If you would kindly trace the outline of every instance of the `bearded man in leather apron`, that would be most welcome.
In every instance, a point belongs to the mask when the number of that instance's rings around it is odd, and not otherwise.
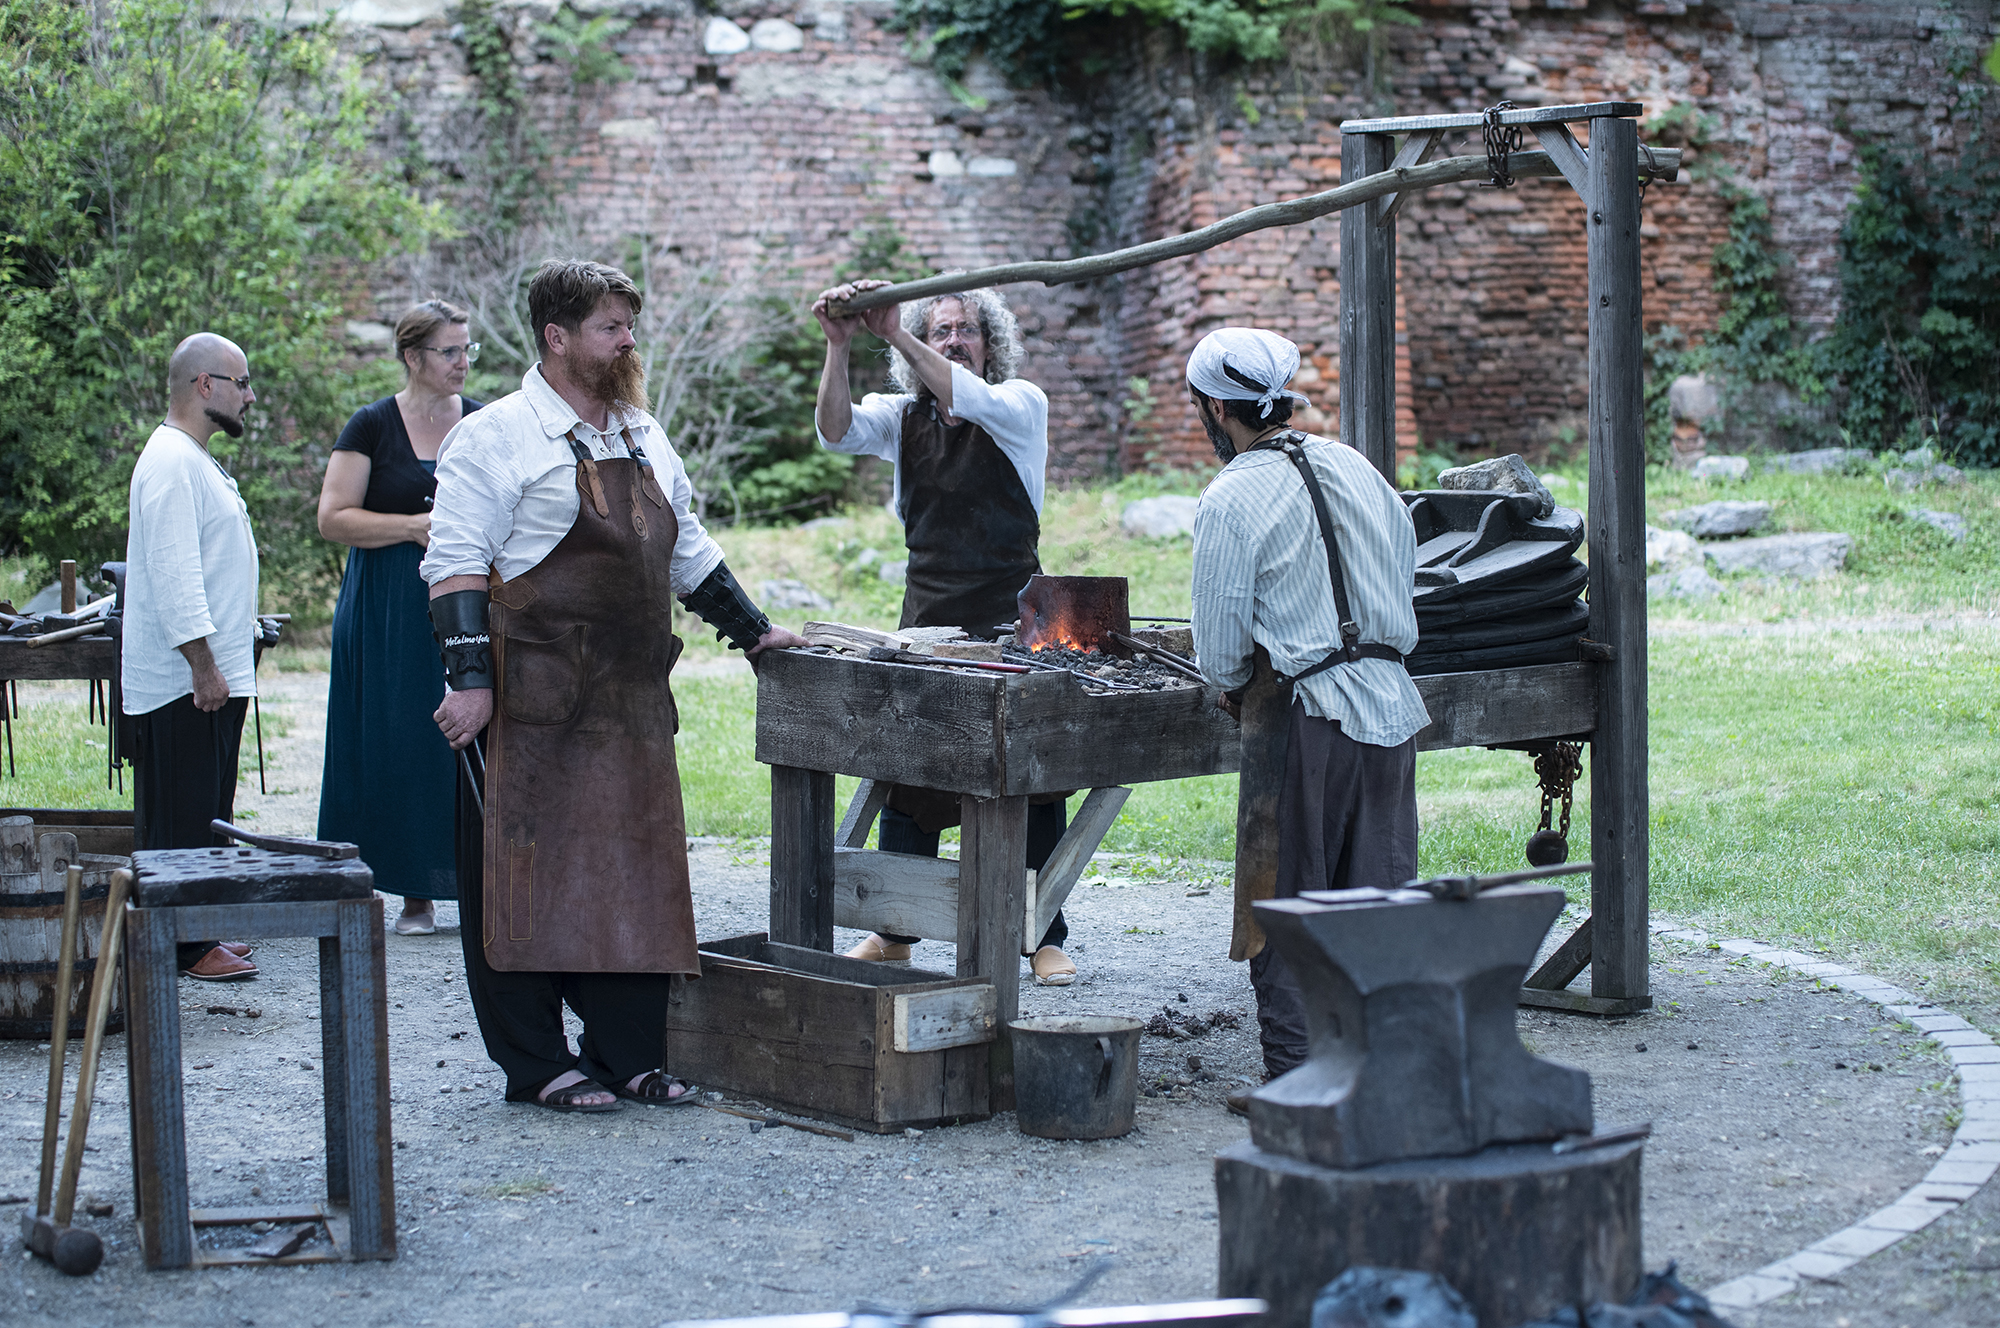
[[[524,376],[521,389],[462,421],[442,444],[428,550],[422,568],[450,688],[435,718],[462,761],[458,825],[459,897],[468,989],[489,1055],[507,1073],[507,1098],[565,1111],[613,1111],[620,1097],[658,1105],[693,1101],[693,1090],[659,1068],[670,977],[699,974],[674,739],[677,721],[668,676],[682,645],[670,630],[672,595],[749,654],[807,643],[771,623],[749,602],[690,508],[692,489],[680,460],[650,413],[632,331],[642,298],[624,273],[599,264],[551,259],[532,280],[528,302],[542,360]],[[574,1055],[562,1025],[566,1003],[585,1024]]]
[[[1418,822],[1414,788],[1415,735],[1430,722],[1421,697],[1401,662],[1418,640],[1413,606],[1416,535],[1400,496],[1357,450],[1289,426],[1299,348],[1268,330],[1229,328],[1205,336],[1189,360],[1187,375],[1193,404],[1224,468],[1202,493],[1195,521],[1192,626],[1200,666],[1242,728],[1232,960],[1249,960],[1267,1074],[1282,1075],[1306,1059],[1307,1033],[1298,986],[1254,919],[1252,902],[1312,890],[1397,886],[1417,875]],[[1229,1096],[1230,1109],[1240,1111],[1247,1091]]]
[[[992,290],[979,290],[839,317],[829,313],[829,302],[889,283],[869,279],[827,290],[811,306],[827,337],[827,355],[818,394],[817,425],[821,445],[836,452],[879,456],[895,467],[894,507],[904,526],[909,557],[901,626],[953,626],[988,640],[1018,620],[1017,594],[1040,568],[1037,548],[1047,452],[1047,398],[1039,387],[1015,375],[1023,351],[1017,324],[1006,304]],[[885,851],[937,856],[939,831],[960,822],[958,793],[899,786],[891,790],[881,817],[878,845]],[[900,392],[867,395],[857,407],[851,399],[849,360],[852,336],[864,326],[892,346],[891,377]],[[1026,865],[1039,870],[1065,831],[1064,802],[1057,798],[1029,806]],[[1067,985],[1077,969],[1061,949],[1068,933],[1059,912],[1030,960],[1037,984]],[[849,956],[871,960],[906,959],[917,937],[870,935]]]

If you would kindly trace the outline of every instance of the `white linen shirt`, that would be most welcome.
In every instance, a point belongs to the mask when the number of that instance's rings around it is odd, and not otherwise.
[[[164,423],[154,431],[135,466],[131,480],[121,675],[122,709],[129,714],[146,714],[193,692],[192,667],[177,647],[204,638],[232,697],[256,696],[254,647],[259,581],[259,560],[248,514],[237,484],[191,435]]]
[[[486,576],[490,566],[507,582],[534,568],[552,552],[575,523],[580,497],[575,480],[576,458],[565,436],[572,430],[594,458],[601,460],[627,456],[620,432],[627,427],[653,469],[679,524],[670,577],[675,594],[691,593],[723,560],[723,553],[692,512],[693,490],[683,464],[656,420],[646,411],[613,408],[603,433],[586,424],[544,378],[538,364],[526,371],[520,390],[465,416],[440,445],[429,546],[419,571],[431,586],[455,575]]]
[[[1342,644],[1324,542],[1304,479],[1285,452],[1262,450],[1239,454],[1212,480],[1199,500],[1195,519],[1192,626],[1203,675],[1225,690],[1240,687],[1252,677],[1252,645],[1264,645],[1277,672],[1297,676]],[[1303,447],[1325,494],[1339,550],[1351,612],[1365,642],[1384,644],[1409,655],[1419,639],[1412,599],[1416,544],[1413,525],[1399,496],[1360,453],[1333,440],[1308,436]],[[1366,658],[1332,667],[1295,684],[1308,715],[1337,721],[1348,738],[1374,746],[1398,747],[1430,722],[1420,694],[1405,669],[1394,661]]]
[[[1020,377],[991,385],[956,362],[952,366],[953,415],[982,427],[1012,462],[1038,515],[1043,508],[1047,451],[1048,401],[1040,387]],[[837,441],[818,434],[820,445],[833,452],[881,457],[893,466],[892,510],[903,519],[899,461],[904,414],[918,400],[914,395],[869,393],[854,408],[848,432]]]

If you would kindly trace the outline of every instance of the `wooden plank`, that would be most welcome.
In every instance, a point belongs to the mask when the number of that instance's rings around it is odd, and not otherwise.
[[[1501,112],[1500,120],[1503,125],[1533,125],[1598,119],[1608,117],[1636,117],[1645,113],[1643,104],[1632,102],[1597,102],[1539,107],[1516,108]],[[1427,130],[1483,127],[1485,116],[1477,112],[1349,120],[1341,123],[1342,134],[1410,133]]]
[[[873,824],[884,806],[891,785],[879,780],[865,779],[860,782],[836,832],[836,848],[864,849]]]
[[[1444,130],[1433,130],[1409,135],[1390,164],[1390,170],[1404,170],[1427,163],[1444,140]],[[1392,226],[1401,207],[1410,196],[1408,191],[1384,197],[1375,206],[1375,225],[1383,227]]]
[[[1563,175],[1580,196],[1587,199],[1589,188],[1587,155],[1565,123],[1536,126],[1533,131]]]
[[[994,744],[1003,680],[1025,681],[1017,676],[934,669],[779,651],[761,662],[758,674],[756,759],[770,765],[839,772],[885,781],[992,796],[1001,792]],[[1049,681],[1066,681],[1065,675],[1049,675]]]
[[[1599,664],[1591,770],[1592,806],[1592,996],[1603,1001],[1649,1000],[1649,947],[1647,669],[1644,530],[1643,343],[1636,124],[1626,119],[1594,123],[1588,156],[1589,402],[1590,504],[1588,518],[1591,639],[1611,647],[1613,658]]]
[[[954,986],[898,995],[892,999],[891,1045],[897,1053],[924,1052],[991,1042],[996,1028],[996,1000],[991,984]]]
[[[935,940],[956,941],[958,932],[960,865],[957,861],[875,850],[839,849],[835,850],[834,921],[839,926]]]
[[[1616,1017],[1640,1013],[1653,1007],[1653,999],[1649,994],[1633,998],[1601,998],[1569,990],[1554,991],[1524,987],[1520,990],[1520,1005],[1567,1012]]]
[[[1050,925],[1130,796],[1130,788],[1115,786],[1091,790],[1042,868],[1036,874],[1031,897],[1032,914],[1027,918],[1022,941],[1024,953],[1030,953]]]
[[[1341,374],[1340,379],[1341,440],[1361,452],[1392,485],[1395,481],[1395,225],[1378,225],[1375,206],[1350,208],[1341,215],[1340,283]],[[1347,184],[1388,170],[1395,146],[1389,133],[1372,133],[1342,141],[1342,178]]]
[[[178,941],[193,941],[220,935],[243,940],[264,937],[330,937],[338,934],[339,920],[332,900],[233,905],[192,905],[144,910],[160,917],[160,925],[171,927]]]
[[[799,973],[779,967],[704,954],[702,979],[685,984],[679,1005],[669,1006],[669,1030],[724,1033],[743,1044],[725,1079],[718,1069],[675,1070],[681,1077],[750,1092],[784,1089],[787,1100],[799,1101],[805,1085],[787,1085],[777,1072],[780,1066],[795,1067],[786,1073],[814,1074],[808,1067],[821,1063],[828,1072],[843,1066],[872,1078],[875,1062],[874,1025],[878,991],[872,987]],[[872,1083],[857,1098],[844,1098],[858,1115],[872,1094]],[[668,1038],[668,1053],[678,1061],[684,1050],[677,1032]]]
[[[1215,705],[1220,692],[1210,687],[1090,695],[1065,673],[1011,678],[1005,683],[1002,786],[1007,795],[1045,793],[1232,772],[1239,759],[1236,724]]]
[[[835,909],[834,836],[834,779],[826,770],[775,764],[772,770],[772,820],[770,933],[774,941],[831,951]]]
[[[1417,737],[1419,751],[1588,735],[1597,723],[1598,663],[1570,663],[1465,673],[1427,675],[1414,679],[1432,721]]]
[[[117,671],[117,644],[108,637],[82,637],[35,648],[28,647],[25,637],[0,637],[0,680],[65,680],[110,679]]]
[[[340,915],[339,980],[342,1008],[339,1023],[344,1049],[340,1090],[346,1100],[346,1149],[349,1231],[347,1256],[356,1260],[392,1260],[397,1254],[394,1193],[383,901],[379,898],[345,901],[334,906]],[[333,1137],[329,1134],[329,1157],[333,1151]],[[323,1010],[321,1024],[331,1022]]]
[[[962,801],[960,892],[957,940],[957,974],[984,978],[992,984],[996,999],[997,1036],[991,1045],[990,1110],[1009,1111],[1014,1105],[1012,1048],[1006,1025],[1019,1015],[1020,930],[1025,907],[1026,871],[1025,865],[1027,801],[1023,796],[984,799],[967,795]]]
[[[350,1200],[350,1166],[348,1116],[347,1040],[344,1036],[346,991],[341,972],[341,939],[336,918],[336,934],[319,938],[319,1028],[321,1039],[320,1069],[322,1081],[323,1130],[326,1143],[325,1167],[328,1203],[344,1207]]]
[[[148,1269],[190,1267],[195,1257],[195,1242],[189,1214],[176,940],[172,911],[130,909],[127,915],[126,953],[129,1101],[138,1230]]]
[[[1524,987],[1557,992],[1564,989],[1590,964],[1592,928],[1591,920],[1587,918],[1559,948],[1525,980]]]

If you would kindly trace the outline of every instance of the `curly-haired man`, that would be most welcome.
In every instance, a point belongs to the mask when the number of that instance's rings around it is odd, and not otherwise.
[[[878,456],[894,466],[894,509],[903,523],[909,556],[901,626],[955,626],[987,639],[1018,617],[1016,595],[1039,569],[1038,544],[1047,452],[1048,398],[1037,385],[1016,376],[1023,353],[1015,316],[989,288],[837,317],[829,303],[888,284],[869,279],[823,292],[811,307],[828,340],[815,417],[821,444],[832,451]],[[939,830],[958,821],[958,796],[898,787],[882,813],[879,843],[884,850],[936,856]],[[891,378],[900,391],[852,401],[848,352],[853,335],[864,326],[892,347]],[[1040,868],[1065,829],[1064,806],[1058,801],[1029,807],[1027,866]],[[1032,958],[1037,983],[1066,986],[1077,969],[1060,948],[1068,933],[1059,913]],[[850,952],[855,958],[905,959],[915,938],[872,935]]]

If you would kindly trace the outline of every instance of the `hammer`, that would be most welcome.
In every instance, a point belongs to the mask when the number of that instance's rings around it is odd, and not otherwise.
[[[103,1244],[96,1232],[70,1226],[103,1039],[115,990],[115,971],[121,943],[125,900],[134,877],[129,871],[114,872],[109,889],[69,1135],[64,1152],[60,1186],[55,1185],[55,1159],[68,1030],[68,1006],[76,954],[81,947],[80,929],[82,869],[72,864],[66,875],[64,913],[58,962],[57,998],[52,1023],[51,1058],[41,1165],[35,1213],[22,1219],[23,1239],[32,1252],[71,1276],[89,1275],[103,1262]]]

